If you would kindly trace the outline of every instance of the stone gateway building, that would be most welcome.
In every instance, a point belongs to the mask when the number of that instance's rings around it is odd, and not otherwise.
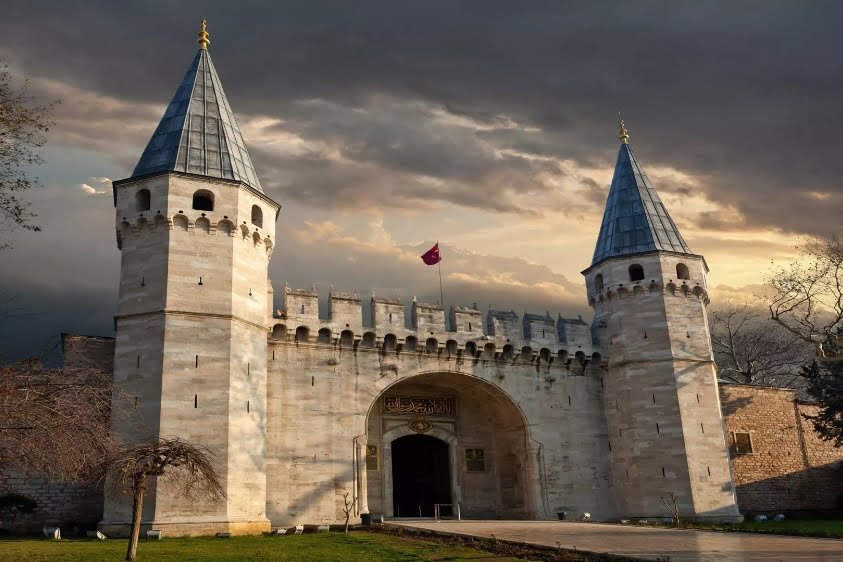
[[[159,478],[146,497],[143,525],[173,535],[262,532],[276,526],[343,520],[343,494],[357,499],[353,514],[380,514],[395,518],[459,514],[462,518],[555,519],[564,511],[570,519],[588,511],[597,520],[668,515],[659,497],[674,491],[684,518],[734,520],[739,514],[706,316],[708,300],[706,260],[689,249],[631,149],[622,123],[618,158],[592,263],[583,272],[594,321],[492,310],[484,316],[478,309],[412,301],[408,319],[401,300],[331,291],[328,318],[320,318],[316,291],[283,287],[283,309],[273,311],[273,287],[267,278],[281,205],[264,193],[210,55],[203,23],[198,52],[130,178],[113,182],[118,244],[122,257],[113,364],[115,383],[136,400],[136,415],[119,429],[128,441],[177,436],[207,446],[220,461],[227,497],[217,504],[185,500]],[[124,533],[131,519],[131,498],[105,498],[100,528],[108,534]],[[363,323],[362,306],[370,307],[371,326]]]

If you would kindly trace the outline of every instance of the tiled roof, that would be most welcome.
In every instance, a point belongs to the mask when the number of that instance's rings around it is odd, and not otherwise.
[[[612,257],[662,250],[685,253],[691,252],[628,144],[622,143],[620,149],[593,258],[592,265]]]
[[[240,181],[261,192],[262,189],[235,118],[224,92],[218,75],[207,49],[200,48],[141,157],[132,175],[136,177],[167,171],[177,171],[211,177]]]

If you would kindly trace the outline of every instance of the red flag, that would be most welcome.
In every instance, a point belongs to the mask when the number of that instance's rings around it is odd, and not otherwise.
[[[436,244],[421,256],[421,258],[426,265],[435,265],[441,261],[441,256],[439,251],[438,242]]]

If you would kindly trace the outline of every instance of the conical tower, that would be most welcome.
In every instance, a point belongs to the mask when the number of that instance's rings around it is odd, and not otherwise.
[[[176,436],[208,448],[219,464],[227,497],[221,503],[181,496],[162,478],[153,484],[144,503],[143,528],[163,529],[166,534],[256,533],[267,530],[265,465],[266,353],[273,292],[266,276],[275,238],[274,224],[280,205],[264,194],[208,50],[209,37],[203,20],[198,42],[200,47],[130,178],[113,182],[118,245],[122,253],[120,287],[116,325],[115,383],[136,400],[136,412],[118,428],[129,442]],[[131,519],[131,498],[107,498],[102,527],[111,534],[124,532]]]
[[[675,493],[682,517],[720,520],[738,517],[706,314],[708,299],[706,275],[708,268],[703,257],[692,253],[630,147],[629,134],[621,120],[619,136],[621,144],[591,267],[585,270],[589,302],[595,312],[592,337],[608,356],[604,390],[614,488],[620,517],[653,517],[669,515],[660,497]]]

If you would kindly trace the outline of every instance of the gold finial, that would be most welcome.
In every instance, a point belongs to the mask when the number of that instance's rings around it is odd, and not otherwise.
[[[619,121],[619,138],[623,144],[627,144],[629,137],[629,132],[625,127],[624,122],[621,118]]]
[[[201,49],[207,49],[210,42],[209,34],[206,30],[206,20],[203,18],[201,21],[201,30],[198,34],[198,38],[197,42]]]

